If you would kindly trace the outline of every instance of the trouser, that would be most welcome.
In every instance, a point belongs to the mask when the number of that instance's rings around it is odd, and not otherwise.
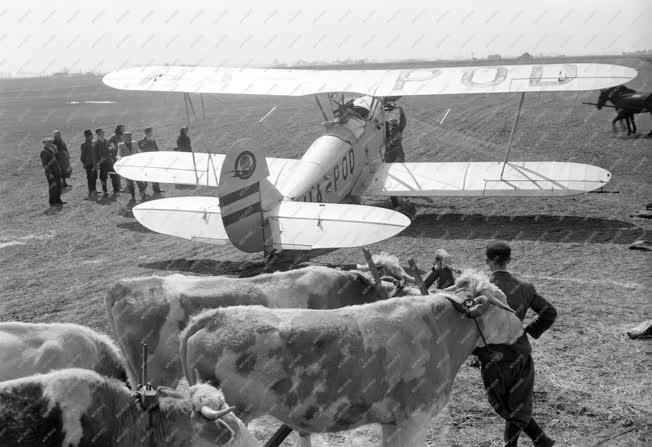
[[[135,197],[135,190],[134,181],[129,179],[126,179],[126,181],[127,187],[132,197]],[[137,185],[140,193],[143,194],[145,191],[147,184],[146,182],[141,182],[137,181],[135,182]]]
[[[161,193],[160,184],[158,183],[151,183],[152,185],[152,189],[155,194],[159,194]],[[148,183],[144,182],[143,182],[145,186],[144,189],[146,190]]]
[[[62,178],[59,176],[54,176],[53,178],[49,178],[46,174],[46,178],[48,182],[49,198],[49,205],[56,205],[61,203],[62,182]]]
[[[505,420],[505,446],[512,447],[517,446],[519,436],[521,432],[525,432],[534,442],[534,446],[543,445],[550,441],[532,417],[534,379],[535,373],[533,360],[530,354],[525,355],[521,354],[512,358],[505,358],[495,362],[489,362],[483,363],[481,370],[482,379],[487,392],[488,401],[496,413]]]
[[[96,168],[94,166],[92,167],[85,167],[86,172],[87,176],[87,180],[89,193],[92,193],[96,191],[96,185],[98,176],[98,172]]]
[[[405,162],[405,155],[402,146],[395,146],[397,147],[390,148],[385,151],[383,158],[385,163],[392,163]],[[391,196],[390,200],[393,207],[397,207],[400,203],[400,199],[395,196]]]
[[[120,176],[117,174],[109,174],[109,172],[113,171],[113,165],[108,163],[100,164],[100,171],[99,175],[102,186],[103,192],[107,193],[107,177],[110,176],[113,190],[113,192],[120,192]]]

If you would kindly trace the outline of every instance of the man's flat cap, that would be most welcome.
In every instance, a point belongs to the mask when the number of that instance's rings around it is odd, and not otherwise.
[[[511,250],[510,246],[506,243],[502,241],[493,241],[487,244],[486,250],[486,254],[487,258],[492,259],[496,257],[500,257],[502,259],[509,259],[511,256]]]

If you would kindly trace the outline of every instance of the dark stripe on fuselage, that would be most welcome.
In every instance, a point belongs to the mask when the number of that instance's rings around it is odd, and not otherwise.
[[[254,214],[262,212],[261,203],[257,202],[238,211],[232,213],[228,215],[224,215],[222,218],[223,223],[225,227],[232,225],[245,218]]]
[[[220,206],[226,206],[244,198],[259,192],[259,182],[255,183],[230,193],[224,195],[219,198]]]

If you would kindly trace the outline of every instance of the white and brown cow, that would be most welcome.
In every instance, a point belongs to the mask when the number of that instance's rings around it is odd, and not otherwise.
[[[144,410],[135,393],[119,381],[99,375],[93,371],[82,369],[64,369],[45,374],[41,374],[8,381],[0,382],[0,445],[4,447],[34,446],[47,447],[127,447],[141,446],[148,447],[255,447],[260,445],[248,431],[242,421],[232,414],[220,391],[206,384],[195,385],[181,393],[172,389],[158,388],[155,399],[157,404],[150,412]]]
[[[246,423],[262,414],[270,414],[302,433],[340,431],[371,423],[382,424],[383,446],[422,447],[425,443],[425,431],[428,422],[448,401],[457,371],[472,350],[483,343],[475,322],[464,314],[463,299],[473,298],[469,315],[475,318],[488,343],[512,343],[523,333],[521,322],[507,305],[505,295],[484,276],[467,273],[457,281],[455,294],[444,292],[429,296],[405,297],[333,310],[271,309],[258,306],[239,306],[205,311],[192,318],[181,337],[181,356],[184,372],[196,370],[203,379],[220,386],[227,400],[240,410],[239,416]],[[309,436],[302,435],[302,443],[309,446]]]
[[[125,361],[115,343],[106,335],[95,331],[91,328],[70,323],[44,323],[0,322],[0,382],[39,373],[44,373],[54,370],[68,368],[83,368],[93,370],[104,376],[111,377],[127,382],[128,377],[132,386],[136,386],[135,377],[129,377]]]
[[[184,276],[178,274],[162,277],[158,276],[124,279],[115,284],[106,298],[107,313],[115,336],[127,358],[127,362],[133,374],[137,374],[141,359],[142,343],[148,343],[148,367],[153,383],[174,387],[183,375],[178,355],[179,349],[179,335],[191,316],[205,309],[237,305],[260,305],[273,308],[296,308],[329,309],[376,301],[384,296],[374,287],[370,273],[357,271],[345,271],[319,266],[310,266],[295,270],[265,274],[250,278]],[[393,281],[383,281],[382,288],[386,296],[391,296],[398,290]]]

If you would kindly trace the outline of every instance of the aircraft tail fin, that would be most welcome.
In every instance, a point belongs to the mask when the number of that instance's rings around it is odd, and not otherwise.
[[[265,232],[266,225],[264,211],[282,199],[282,194],[268,181],[269,171],[266,160],[261,150],[255,147],[253,140],[246,138],[237,141],[232,145],[223,162],[220,175],[218,196],[220,204],[221,218],[230,241],[240,250],[250,253],[263,251],[271,245],[270,235]]]

